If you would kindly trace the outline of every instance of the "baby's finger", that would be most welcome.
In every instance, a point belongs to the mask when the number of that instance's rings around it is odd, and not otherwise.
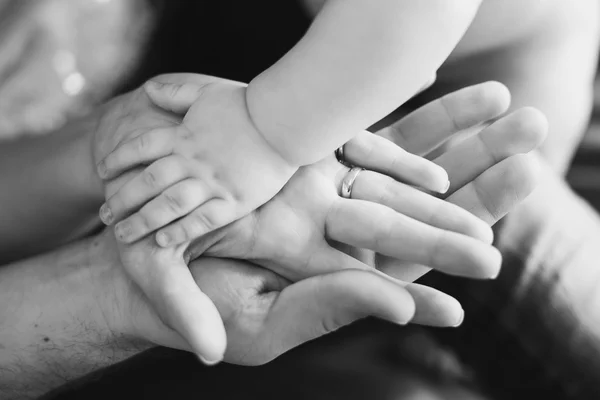
[[[326,227],[329,238],[355,247],[367,249],[408,262],[423,264],[448,274],[484,279],[494,278],[500,272],[501,256],[497,249],[480,241],[461,234],[436,228],[410,218],[382,205],[362,200],[341,199],[335,203],[327,217]]]
[[[167,265],[156,263],[149,264],[146,269],[138,269],[137,274],[133,278],[137,282],[152,304],[165,324],[172,328],[186,340],[194,353],[200,357],[206,364],[214,364],[222,360],[226,346],[226,335],[224,326],[219,313],[212,301],[197,286],[189,269],[183,262],[178,261]]]
[[[493,239],[493,230],[484,221],[458,206],[430,195],[410,186],[400,183],[389,177],[375,172],[365,170],[358,175],[354,183],[351,194],[352,199],[369,201],[383,205],[409,217],[434,227],[459,233],[481,240],[486,243],[491,244]]]
[[[100,210],[100,218],[105,224],[110,225],[115,221],[119,221],[147,202],[161,193],[167,188],[188,177],[189,172],[179,156],[169,156],[155,162],[149,166],[142,172],[123,185],[116,193],[107,200]]]
[[[398,122],[381,130],[377,134],[389,139],[411,153],[423,155],[441,145],[459,131],[475,126],[498,116],[505,112],[508,108],[510,103],[510,94],[507,88],[499,82],[486,82],[451,93],[418,109]]]
[[[234,210],[226,200],[214,198],[209,200],[184,217],[180,220],[160,230],[156,235],[156,240],[159,245],[165,247],[183,243],[195,239],[232,222],[242,215],[235,215]]]
[[[179,130],[186,129],[178,126],[153,129],[119,145],[101,161],[97,165],[98,176],[102,179],[111,179],[134,167],[152,162],[158,159],[172,154],[176,136]]]
[[[164,83],[153,80],[149,80],[144,86],[146,92],[152,102],[165,110],[174,112],[180,114],[185,114],[191,106],[202,94],[203,90],[214,82],[209,82],[202,84],[187,82],[179,84],[177,83]]]
[[[210,191],[200,180],[194,179],[187,179],[178,183],[167,189],[154,199],[143,206],[140,210],[119,223],[115,227],[115,235],[120,242],[127,243],[131,243],[136,241],[150,233],[186,215],[208,200],[210,195]],[[162,246],[166,246],[170,243],[165,243],[160,239],[161,235],[157,235],[157,243]]]
[[[450,185],[448,175],[444,169],[436,164],[422,157],[409,153],[389,140],[377,135],[368,132],[364,132],[344,145],[344,158],[349,164],[358,166],[382,173],[404,182],[421,187],[425,189],[445,194]]]

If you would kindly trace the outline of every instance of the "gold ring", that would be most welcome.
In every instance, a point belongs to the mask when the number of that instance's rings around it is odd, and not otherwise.
[[[341,197],[348,199],[352,198],[351,197],[353,186],[357,177],[364,168],[354,167],[347,172],[342,182],[341,193]]]

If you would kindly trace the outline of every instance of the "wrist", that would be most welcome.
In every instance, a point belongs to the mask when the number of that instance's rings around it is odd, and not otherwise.
[[[279,130],[276,134],[271,132],[273,130],[268,127],[268,122],[261,117],[262,114],[256,111],[252,105],[260,101],[255,98],[253,89],[256,85],[254,80],[245,88],[245,105],[248,116],[256,131],[268,148],[280,158],[284,162],[289,166],[296,169],[304,165],[310,164],[310,162],[306,162],[305,157],[306,153],[299,151],[300,147],[286,145],[285,137],[287,134],[283,128]]]
[[[155,346],[138,333],[133,315],[138,307],[144,308],[143,299],[138,296],[138,289],[125,274],[116,247],[115,239],[111,232],[107,230],[91,239],[88,244],[88,251],[90,262],[87,268],[86,277],[94,302],[94,320],[102,326],[108,344],[118,349],[125,354],[134,354]]]

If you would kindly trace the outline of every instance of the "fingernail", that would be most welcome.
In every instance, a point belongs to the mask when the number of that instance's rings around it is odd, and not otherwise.
[[[446,184],[443,189],[438,193],[443,194],[447,193],[450,187],[450,183],[449,179],[446,183]]]
[[[118,240],[122,242],[127,242],[127,240],[130,235],[130,224],[126,222],[119,222],[115,227],[115,235]]]
[[[106,165],[104,161],[102,161],[98,164],[97,169],[97,171],[99,176],[101,179],[105,179],[108,175],[108,173]]]
[[[457,327],[461,325],[463,323],[465,314],[464,311],[465,310],[461,310],[462,312],[457,323],[451,327]]]
[[[146,82],[145,86],[149,89],[158,89],[165,85],[164,84],[153,80],[150,80]]]
[[[170,235],[169,235],[166,233],[162,232],[158,232],[156,235],[156,240],[158,245],[162,247],[166,247],[170,244],[171,240]]]
[[[217,364],[221,362],[221,360],[209,360],[200,355],[198,355],[198,357],[202,363],[203,363],[208,366],[212,366]]]
[[[111,225],[113,221],[113,216],[112,212],[105,202],[101,207],[99,213],[100,218],[103,223],[107,225]]]
[[[491,280],[493,280],[497,279],[501,271],[501,269],[498,269],[495,273],[488,278]]]

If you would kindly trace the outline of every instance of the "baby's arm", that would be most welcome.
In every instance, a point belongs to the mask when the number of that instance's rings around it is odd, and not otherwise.
[[[280,60],[250,83],[247,92],[247,105],[253,122],[271,146],[289,162],[296,165],[307,165],[323,158],[333,150],[395,109],[417,92],[432,76],[456,45],[470,24],[480,4],[480,0],[328,0],[304,38]]]
[[[236,220],[266,202],[282,188],[272,184],[284,184],[295,171],[286,176],[286,167],[276,161],[282,158],[272,151],[252,126],[245,108],[245,86],[225,81],[207,87],[193,83],[191,75],[185,84],[146,84],[147,93],[156,106],[180,114],[186,114],[183,124],[157,129],[152,129],[118,145],[101,163],[99,174],[102,179],[111,180],[130,169],[147,165],[147,167],[108,197],[100,212],[102,220],[109,225],[116,222],[116,236],[122,242],[131,243],[158,229],[156,240],[162,246],[171,246],[189,241]],[[430,190],[445,192],[449,186],[447,173],[437,164],[399,149],[388,155],[398,180]],[[364,152],[376,152],[369,145],[365,145]],[[445,186],[432,187],[437,180]]]

